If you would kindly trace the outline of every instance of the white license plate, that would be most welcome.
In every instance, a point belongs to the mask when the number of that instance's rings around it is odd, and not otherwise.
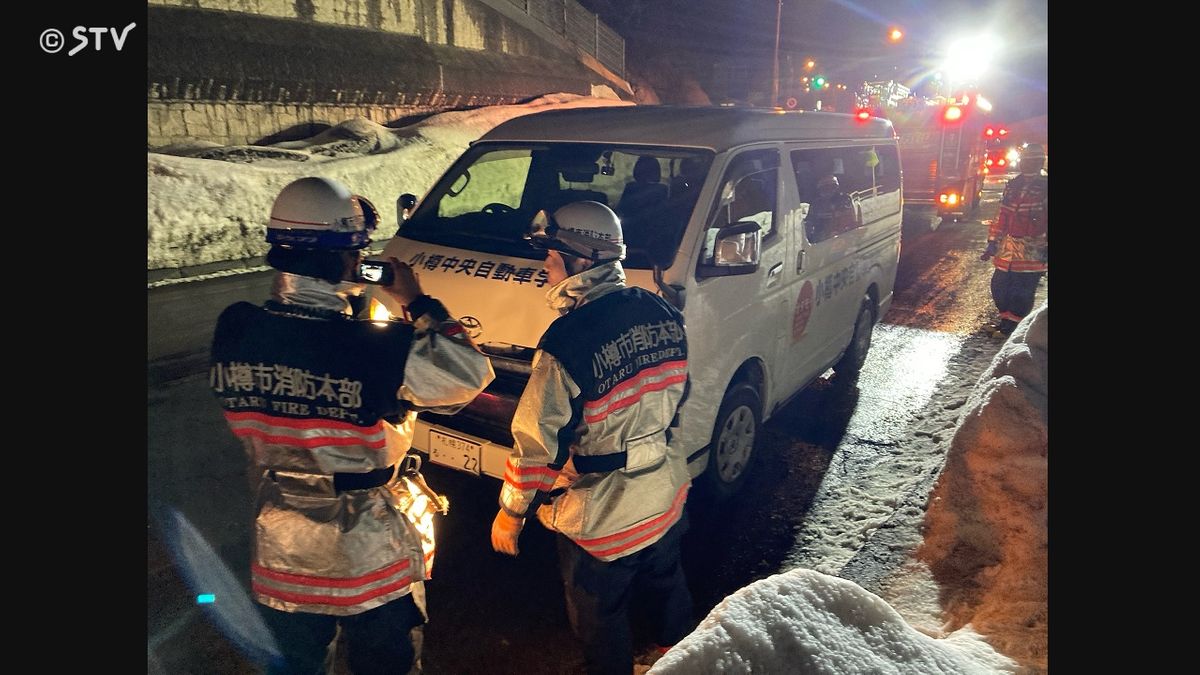
[[[481,445],[471,441],[430,429],[429,434],[429,455],[432,462],[450,467],[479,476],[480,471],[480,457]]]

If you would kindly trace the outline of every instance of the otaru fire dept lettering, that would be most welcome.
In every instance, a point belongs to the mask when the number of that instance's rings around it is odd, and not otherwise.
[[[328,374],[316,375],[306,370],[277,364],[231,362],[214,364],[210,373],[210,385],[215,392],[257,393],[306,399],[313,401],[321,400],[334,405],[316,406],[316,414],[337,419],[358,420],[358,414],[345,409],[362,407],[362,381],[332,377]],[[267,399],[254,395],[222,397],[224,404],[230,408],[268,410],[291,415],[310,415],[313,411],[307,403],[284,401],[271,401],[269,407]]]
[[[627,376],[636,368],[640,368],[669,359],[678,358],[684,354],[678,346],[671,346],[649,353],[642,353],[649,349],[656,349],[661,345],[678,344],[685,338],[677,323],[666,321],[661,322],[639,324],[622,333],[618,338],[601,346],[600,351],[593,356],[593,373],[598,380],[597,391],[603,393]]]

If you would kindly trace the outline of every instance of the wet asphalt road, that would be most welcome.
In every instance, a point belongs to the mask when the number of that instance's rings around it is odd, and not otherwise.
[[[913,526],[944,455],[945,436],[928,430],[930,419],[952,419],[953,402],[944,399],[978,376],[999,344],[973,334],[993,313],[988,285],[992,267],[977,260],[986,238],[985,219],[995,216],[997,192],[988,192],[977,219],[943,225],[933,232],[905,235],[893,307],[876,328],[870,353],[858,382],[819,381],[786,406],[765,427],[760,459],[748,480],[746,496],[717,510],[690,509],[692,528],[684,543],[685,568],[700,619],[726,595],[753,581],[799,564],[857,579],[870,590],[899,554],[872,544],[874,534],[898,525]],[[428,482],[450,497],[451,514],[439,522],[439,555],[428,597],[431,620],[425,630],[425,673],[582,673],[582,655],[568,627],[551,534],[532,522],[520,538],[521,554],[516,560],[492,552],[488,536],[500,483],[432,466],[427,469]],[[153,383],[149,392],[148,503],[152,518],[175,507],[191,521],[240,580],[248,566],[249,492],[242,474],[243,459],[208,393],[204,375]],[[260,673],[214,625],[211,606],[199,608],[152,526],[148,530],[148,673]],[[913,470],[902,496],[871,502],[871,468],[885,463]],[[635,619],[635,640],[648,645],[649,628]],[[827,508],[827,501],[854,499],[854,509]],[[839,521],[839,512],[850,519],[871,518],[872,526]]]

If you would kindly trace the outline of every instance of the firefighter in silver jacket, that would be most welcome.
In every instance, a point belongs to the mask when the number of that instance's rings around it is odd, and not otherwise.
[[[986,328],[996,338],[1006,337],[1033,308],[1038,284],[1048,269],[1048,176],[1042,171],[1047,154],[1040,144],[1029,144],[1022,149],[1019,162],[1020,174],[1008,182],[1003,193],[997,218],[989,226],[987,247],[980,260],[994,259],[994,270],[991,282],[992,297],[999,313],[997,319]]]
[[[692,604],[680,563],[679,543],[687,524],[684,509],[690,483],[684,454],[669,441],[688,383],[687,346],[682,315],[657,295],[626,285],[621,261],[625,253],[619,219],[607,206],[586,200],[562,206],[551,217],[542,211],[534,221],[529,241],[547,249],[548,301],[561,315],[544,333],[512,424],[516,452],[508,462],[491,536],[494,550],[516,556],[518,538],[527,516],[535,509],[542,525],[559,533],[559,555],[571,625],[582,641],[589,673],[629,673],[632,669],[632,642],[626,609],[634,586],[653,596],[648,604],[659,611],[657,644],[669,647],[692,629]]]
[[[211,386],[233,432],[244,443],[259,489],[251,574],[253,592],[282,652],[282,661],[270,664],[271,673],[319,673],[339,622],[347,642],[349,662],[355,673],[406,673],[415,659],[410,630],[425,621],[423,586],[433,563],[433,512],[445,510],[446,503],[424,483],[410,449],[417,410],[456,411],[470,401],[495,377],[490,364],[439,302],[422,293],[412,269],[393,258],[389,261],[395,281],[380,287],[406,306],[413,322],[355,321],[351,300],[364,292],[355,271],[379,216],[371,203],[333,180],[311,177],[288,184],[275,200],[267,232],[268,262],[278,270],[269,301],[260,306],[240,301],[226,309],[218,320],[212,348]]]

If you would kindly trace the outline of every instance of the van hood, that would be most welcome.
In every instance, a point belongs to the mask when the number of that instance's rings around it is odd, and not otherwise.
[[[560,314],[548,304],[546,295],[550,288],[543,261],[480,252],[428,243],[395,236],[385,247],[383,256],[392,256],[411,265],[417,274],[423,292],[441,301],[452,316],[460,320],[478,344],[502,347],[536,347],[543,333]],[[657,292],[651,270],[626,270],[626,284]],[[387,293],[377,292],[374,296],[394,315],[401,315],[401,308]]]

